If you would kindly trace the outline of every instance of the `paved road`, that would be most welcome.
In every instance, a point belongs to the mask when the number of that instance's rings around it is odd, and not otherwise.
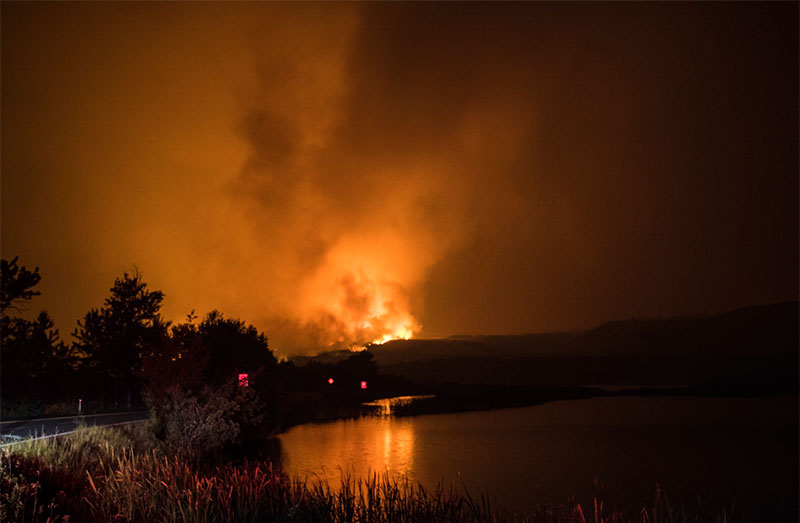
[[[105,426],[122,424],[146,420],[148,416],[147,410],[130,412],[99,414],[69,417],[49,418],[43,418],[32,420],[10,421],[0,423],[0,443],[7,444],[33,437],[45,437],[72,432],[80,424],[88,426]]]

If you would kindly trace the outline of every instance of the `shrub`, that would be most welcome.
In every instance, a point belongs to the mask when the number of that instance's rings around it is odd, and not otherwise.
[[[240,427],[233,419],[239,408],[238,404],[220,392],[216,393],[205,387],[198,396],[193,395],[177,385],[167,389],[167,401],[162,411],[156,414],[163,426],[163,440],[173,453],[194,458],[200,458],[221,449],[226,443],[233,442],[239,437]]]

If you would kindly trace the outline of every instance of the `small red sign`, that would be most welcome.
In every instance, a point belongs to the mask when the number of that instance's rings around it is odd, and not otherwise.
[[[248,379],[248,374],[246,373],[241,373],[239,374],[238,375],[238,379],[239,387],[247,387],[249,386]]]
[[[360,387],[362,388],[360,389],[367,389],[367,381],[361,381]]]

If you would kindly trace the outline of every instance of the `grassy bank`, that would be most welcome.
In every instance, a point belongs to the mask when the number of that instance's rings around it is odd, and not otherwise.
[[[663,495],[657,495],[652,505],[634,512],[626,512],[606,506],[600,498],[589,508],[573,502],[541,506],[526,514],[514,514],[492,505],[488,497],[472,495],[459,485],[443,485],[431,490],[408,481],[377,474],[368,479],[344,480],[341,489],[333,490],[327,483],[313,483],[283,475],[266,461],[216,464],[177,458],[160,449],[143,425],[119,428],[85,428],[69,436],[24,443],[3,449],[0,467],[0,520],[15,522],[96,521],[100,522],[123,521],[324,521],[347,522],[408,521],[529,521],[556,522],[613,521],[664,522],[737,520],[724,511],[688,511],[670,506]]]

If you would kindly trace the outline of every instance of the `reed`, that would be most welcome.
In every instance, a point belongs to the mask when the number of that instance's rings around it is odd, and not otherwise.
[[[394,478],[385,473],[357,479],[343,473],[339,487],[334,488],[326,481],[287,477],[264,461],[216,465],[200,464],[159,451],[144,426],[111,429],[85,428],[69,436],[25,443],[4,449],[0,466],[0,520],[15,522],[91,521],[182,522],[385,522],[498,522],[505,521],[558,522],[638,522],[647,523],[703,521],[733,521],[727,512],[707,513],[674,509],[660,490],[652,506],[630,513],[606,507],[600,499],[595,499],[593,510],[586,510],[574,501],[553,505],[542,505],[525,514],[514,513],[493,505],[487,494],[473,495],[463,485],[441,484],[431,490],[404,478]]]

